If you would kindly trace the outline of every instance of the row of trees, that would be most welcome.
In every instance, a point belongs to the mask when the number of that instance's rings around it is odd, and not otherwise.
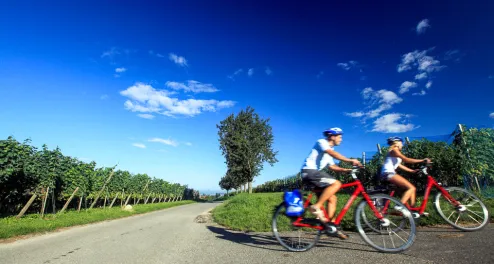
[[[16,213],[29,201],[33,203],[29,211],[39,211],[41,206],[41,213],[44,213],[47,199],[52,202],[47,204],[55,211],[65,205],[74,197],[79,198],[79,203],[74,205],[80,210],[84,199],[84,206],[98,206],[102,204],[106,206],[107,198],[112,198],[114,203],[118,199],[121,204],[131,202],[137,203],[141,202],[168,201],[183,199],[197,199],[199,195],[197,191],[176,183],[172,183],[143,174],[135,174],[122,170],[115,170],[117,166],[111,167],[103,167],[97,168],[94,161],[88,163],[81,161],[76,158],[64,155],[58,147],[51,150],[44,144],[40,150],[30,144],[32,140],[28,139],[21,143],[11,136],[4,140],[0,140],[0,214],[5,215]]]
[[[269,123],[269,119],[263,119],[257,114],[253,108],[249,106],[246,110],[241,110],[236,117],[233,113],[217,125],[219,138],[220,148],[225,158],[225,162],[227,165],[227,171],[224,177],[222,177],[219,183],[220,187],[225,190],[238,189],[242,186],[248,185],[248,191],[252,194],[252,182],[254,178],[259,175],[263,168],[265,162],[269,163],[271,166],[279,160],[276,159],[277,151],[272,150],[273,138],[272,129]]]
[[[494,182],[494,129],[490,128],[466,128],[463,124],[450,135],[453,137],[452,143],[442,142],[432,142],[425,139],[411,141],[404,145],[403,152],[406,156],[414,158],[423,158],[427,157],[433,159],[433,165],[429,173],[445,185],[454,186],[458,186],[465,185],[472,189],[483,189],[487,182]],[[385,156],[389,147],[381,147],[381,152],[376,153],[369,162],[366,163],[366,168],[360,172],[359,178],[367,188],[372,188],[381,184],[376,176],[380,170]],[[299,174],[282,179],[265,182],[254,189],[255,192],[278,192],[289,189],[301,188],[301,179]],[[425,186],[426,182],[423,178],[415,177],[405,172],[402,172],[421,192]],[[347,174],[330,172],[342,181],[350,181],[350,176]],[[350,168],[352,165],[343,162],[338,165],[345,168]],[[412,169],[416,169],[420,165],[404,164]],[[324,169],[329,172],[328,168]]]

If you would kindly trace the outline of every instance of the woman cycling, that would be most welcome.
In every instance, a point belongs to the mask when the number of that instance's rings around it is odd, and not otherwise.
[[[405,156],[401,153],[403,146],[403,139],[399,137],[391,137],[387,139],[387,142],[390,147],[383,164],[380,175],[382,180],[386,180],[398,186],[406,189],[400,201],[404,204],[410,199],[410,206],[415,208],[416,196],[416,190],[415,186],[411,184],[408,180],[396,173],[396,169],[399,168],[405,171],[413,173],[417,172],[419,170],[413,170],[401,164],[402,160],[406,163],[412,163],[412,164],[425,162],[430,163],[431,162],[429,158],[421,159],[415,159],[409,158]]]

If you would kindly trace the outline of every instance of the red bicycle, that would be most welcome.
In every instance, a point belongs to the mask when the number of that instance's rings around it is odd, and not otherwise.
[[[419,173],[427,175],[427,183],[423,201],[419,207],[411,207],[407,202],[405,205],[412,213],[415,219],[419,219],[425,212],[426,207],[432,187],[436,188],[438,192],[435,196],[433,204],[436,211],[446,222],[455,228],[464,231],[474,231],[479,230],[488,225],[489,217],[487,208],[479,198],[469,191],[465,189],[457,187],[442,187],[442,184],[437,182],[426,170],[432,165],[429,163],[420,167]],[[372,193],[380,193],[389,194],[392,198],[397,188],[394,184],[387,183],[386,188],[379,190],[369,192]],[[385,203],[381,212],[385,213],[388,207]],[[473,220],[473,225],[467,225],[467,221]],[[368,222],[370,228],[374,228],[374,224]],[[454,192],[458,192],[458,195],[453,195]]]
[[[319,241],[320,235],[324,232],[331,236],[336,233],[343,218],[357,197],[361,195],[363,198],[357,205],[354,212],[354,219],[356,227],[361,237],[366,242],[372,247],[382,252],[395,253],[403,251],[407,249],[414,243],[415,239],[416,226],[411,213],[398,199],[385,194],[376,194],[368,195],[366,190],[356,175],[357,170],[355,166],[351,173],[354,182],[343,184],[341,189],[355,187],[355,190],[334,221],[326,225],[312,215],[307,209],[312,203],[313,193],[319,196],[322,190],[310,190],[307,198],[304,197],[304,213],[297,217],[289,217],[284,213],[285,207],[284,201],[276,207],[274,213],[272,220],[272,230],[277,240],[282,246],[291,251],[306,251],[313,247]],[[367,223],[362,220],[376,217],[377,221],[377,228],[382,232],[368,232]],[[393,205],[386,211],[395,211],[395,214],[383,214],[378,211],[379,204],[374,203],[377,200],[382,202],[386,201],[387,205]],[[285,240],[281,233],[293,229],[298,233],[298,238]],[[330,219],[326,210],[322,208],[326,218]],[[309,242],[302,244],[302,239],[309,238]],[[377,238],[377,242],[373,241],[374,236]]]

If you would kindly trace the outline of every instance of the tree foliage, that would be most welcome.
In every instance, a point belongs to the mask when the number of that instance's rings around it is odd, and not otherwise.
[[[92,161],[87,163],[72,157],[63,155],[58,147],[51,150],[44,144],[40,150],[30,144],[32,140],[28,139],[21,143],[11,136],[4,140],[0,140],[0,215],[18,213],[19,211],[34,193],[38,194],[37,202],[30,207],[30,211],[39,210],[41,202],[41,197],[48,188],[55,199],[54,204],[60,209],[78,186],[76,197],[87,199],[93,199],[103,189],[102,196],[115,197],[117,193],[125,192],[127,196],[144,199],[144,196],[152,198],[187,199],[198,199],[198,192],[178,183],[170,183],[162,179],[152,178],[146,174],[133,174],[127,171],[119,170],[115,171],[115,167],[96,167],[96,163]],[[107,182],[112,171],[114,173],[109,182]]]
[[[235,188],[245,183],[249,183],[249,193],[252,193],[252,181],[262,170],[265,162],[269,163],[271,166],[279,160],[276,159],[277,151],[272,150],[273,138],[272,129],[269,123],[269,118],[263,119],[257,114],[253,108],[249,106],[246,110],[241,110],[236,117],[233,113],[217,125],[219,138],[220,148],[225,158],[228,170],[225,177],[229,177]]]

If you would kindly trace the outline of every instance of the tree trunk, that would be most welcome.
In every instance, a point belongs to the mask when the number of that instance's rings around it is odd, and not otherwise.
[[[252,192],[252,181],[250,181],[248,182],[248,186],[249,194],[253,193]]]

